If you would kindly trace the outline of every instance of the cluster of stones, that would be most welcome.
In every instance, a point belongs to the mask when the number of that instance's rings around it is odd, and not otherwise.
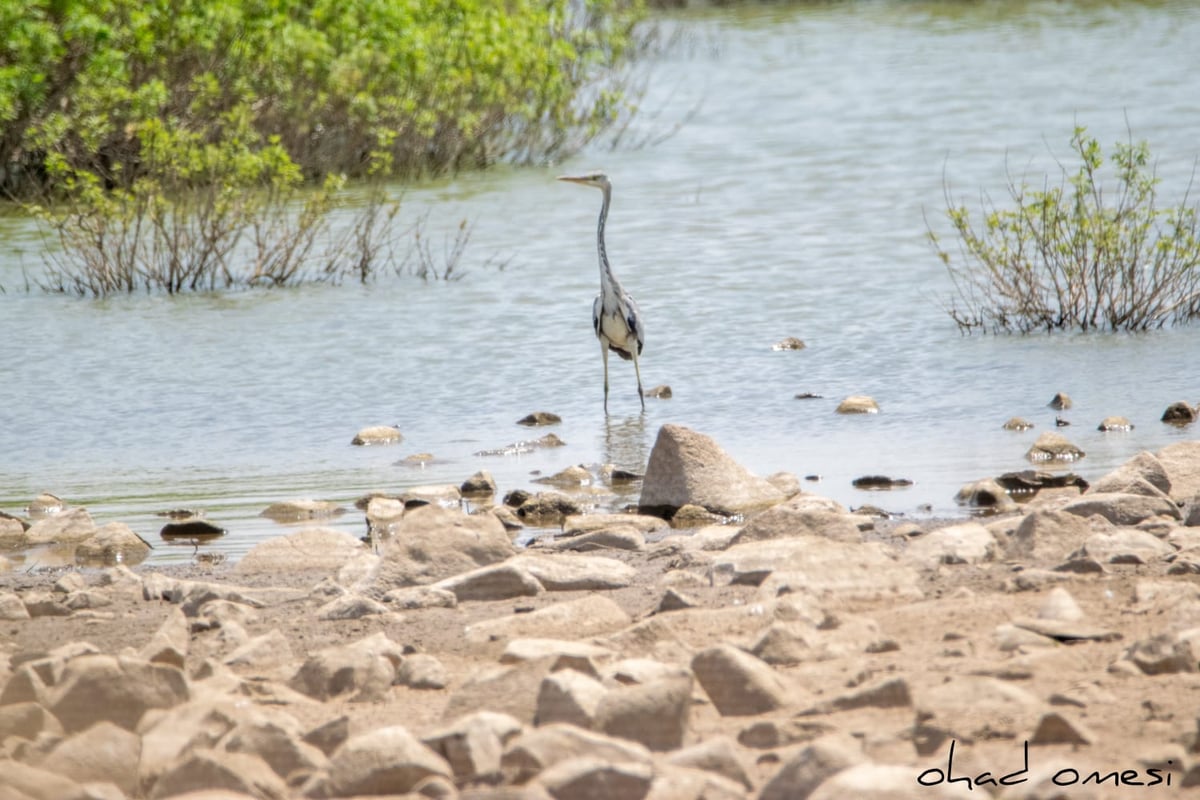
[[[369,546],[350,534],[316,526],[263,542],[227,572],[200,581],[122,566],[58,577],[20,576],[0,593],[0,619],[13,638],[0,640],[0,792],[4,798],[187,798],[383,797],[681,800],[971,797],[969,787],[947,782],[949,746],[960,747],[956,767],[988,790],[990,758],[1013,760],[1026,742],[1035,754],[1015,797],[1056,798],[1071,774],[1170,776],[1174,790],[1200,784],[1194,715],[1175,714],[1151,701],[1165,680],[1199,686],[1200,441],[1140,455],[1093,484],[1044,489],[1030,502],[987,520],[891,527],[800,489],[794,476],[755,477],[706,436],[679,426],[663,426],[646,465],[640,514],[568,515],[554,541],[540,548],[516,549],[499,517],[432,502],[369,501],[368,516],[390,533]],[[59,616],[89,634],[38,652],[18,648],[23,627],[49,623]],[[745,520],[671,535],[663,519],[688,508]],[[105,627],[137,613],[157,620],[140,637],[103,646]],[[1112,734],[1092,721],[1128,708],[1128,728]],[[422,623],[447,633],[421,648],[407,639]],[[1127,737],[1135,736],[1150,749],[1132,753]],[[947,597],[929,589],[958,583]]]

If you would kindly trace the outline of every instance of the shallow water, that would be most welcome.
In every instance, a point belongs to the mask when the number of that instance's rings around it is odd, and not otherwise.
[[[1200,326],[1143,335],[961,336],[940,305],[951,287],[925,239],[925,214],[942,232],[943,178],[969,203],[983,190],[1003,199],[1005,175],[1054,171],[1075,123],[1087,125],[1107,148],[1128,134],[1149,140],[1167,199],[1181,196],[1200,150],[1192,77],[1200,66],[1200,8],[1184,3],[952,3],[862,2],[681,12],[664,18],[669,42],[652,60],[645,110],[616,151],[597,145],[567,165],[502,170],[405,190],[412,216],[428,209],[433,228],[451,230],[463,217],[475,221],[465,279],[447,284],[399,278],[370,285],[171,298],[139,295],[94,301],[15,291],[39,265],[41,242],[26,221],[0,216],[0,430],[0,508],[17,512],[38,491],[51,491],[107,520],[123,520],[157,546],[154,562],[189,560],[195,548],[160,543],[158,510],[200,507],[231,533],[207,548],[234,557],[284,528],[256,516],[272,501],[305,497],[350,501],[365,492],[460,480],[485,467],[507,492],[576,462],[642,470],[660,424],[673,421],[708,433],[751,470],[822,476],[806,487],[855,507],[869,502],[911,516],[960,513],[952,498],[963,482],[1029,466],[1022,454],[1057,415],[1045,405],[1060,390],[1076,400],[1063,433],[1088,453],[1073,469],[1093,479],[1137,452],[1200,435],[1157,421],[1169,402],[1200,400]],[[631,365],[612,358],[611,415],[603,415],[600,356],[589,319],[598,282],[593,238],[599,193],[551,180],[556,174],[604,166],[616,186],[607,247],[615,269],[641,306],[648,332],[642,372],[646,385],[670,384],[675,394],[639,412]],[[517,456],[474,455],[546,432],[516,426],[516,419],[539,408],[560,414],[566,447]],[[386,449],[349,446],[355,430],[369,424],[397,424],[406,441]],[[842,396],[861,393],[877,398],[882,414],[848,419],[832,413]],[[855,490],[849,482],[865,473],[912,479],[913,487],[884,494]],[[1124,414],[1138,426],[1129,434],[1100,434],[1095,425],[1108,414]],[[1014,435],[999,428],[1013,414],[1035,421],[1035,430]],[[786,336],[801,337],[807,350],[775,353],[770,344]],[[437,456],[423,468],[396,463],[418,451]],[[363,517],[355,511],[335,524],[361,533]]]

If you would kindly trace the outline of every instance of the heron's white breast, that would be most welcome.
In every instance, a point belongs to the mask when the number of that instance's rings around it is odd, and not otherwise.
[[[627,323],[620,314],[605,314],[601,318],[600,332],[611,344],[623,349],[627,349],[626,342],[630,338]]]

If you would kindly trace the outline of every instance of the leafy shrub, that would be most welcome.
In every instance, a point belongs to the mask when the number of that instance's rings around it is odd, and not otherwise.
[[[1160,210],[1155,201],[1159,180],[1150,164],[1149,148],[1145,142],[1116,144],[1111,161],[1116,170],[1115,191],[1107,194],[1101,172],[1104,161],[1098,142],[1077,126],[1070,143],[1081,164],[1071,175],[1064,169],[1061,184],[1037,190],[1009,179],[1009,193],[1015,207],[1001,210],[984,198],[981,224],[977,224],[965,206],[953,204],[947,191],[947,215],[959,239],[959,262],[943,249],[936,234],[929,228],[929,238],[948,269],[957,294],[947,309],[961,330],[1024,332],[1063,329],[1140,331],[1200,318],[1200,242],[1197,210],[1185,197],[1180,205]]]
[[[105,187],[129,188],[150,170],[145,151],[148,136],[193,134],[209,145],[232,140],[274,142],[309,178],[327,175],[409,175],[485,164],[501,158],[541,158],[577,144],[622,113],[621,98],[602,78],[630,47],[640,0],[122,0],[0,0],[0,187],[24,195],[32,182],[59,177],[46,161],[93,173]]]

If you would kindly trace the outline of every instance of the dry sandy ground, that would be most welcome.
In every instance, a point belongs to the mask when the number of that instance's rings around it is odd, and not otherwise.
[[[954,775],[1005,774],[1022,768],[1024,744],[1047,712],[1060,712],[1084,741],[1073,744],[1034,744],[1027,750],[1031,772],[1047,768],[1120,773],[1121,783],[1028,794],[1037,797],[1069,796],[1119,798],[1200,796],[1187,772],[1200,758],[1193,752],[1200,713],[1200,672],[1187,671],[1148,676],[1116,665],[1130,645],[1183,625],[1169,604],[1149,604],[1135,597],[1139,582],[1153,579],[1200,587],[1196,575],[1166,575],[1167,564],[1110,564],[1103,574],[1065,574],[1053,579],[1011,561],[997,561],[920,569],[920,600],[819,601],[820,624],[812,631],[813,655],[800,663],[774,667],[793,689],[787,708],[754,716],[721,716],[697,686],[685,745],[724,735],[734,740],[757,793],[804,742],[828,731],[857,737],[871,761],[902,765],[911,772],[911,785],[896,788],[896,797],[938,796],[916,780],[935,781],[947,765],[949,741],[922,756],[915,745],[925,707],[937,705],[937,688],[965,676],[989,676],[1036,697],[1037,708],[993,702],[983,693],[975,710],[960,699],[954,713],[969,717],[957,728],[974,734],[955,746]],[[335,621],[318,621],[315,609],[325,600],[309,594],[321,574],[238,575],[230,565],[168,569],[170,576],[255,588],[266,603],[245,626],[251,637],[276,629],[286,637],[296,661],[273,677],[286,678],[307,654],[381,631],[401,646],[439,658],[450,676],[446,690],[418,690],[396,685],[385,702],[357,703],[342,699],[287,708],[304,726],[314,726],[341,714],[349,715],[351,733],[401,723],[419,737],[439,726],[456,689],[481,668],[495,664],[507,642],[470,643],[462,633],[472,623],[567,601],[586,592],[563,592]],[[602,592],[638,622],[653,616],[670,583],[697,608],[656,614],[669,620],[673,640],[648,644],[662,660],[674,655],[686,665],[689,655],[722,642],[750,646],[770,621],[761,587],[711,581],[704,558],[681,544],[690,533],[683,530],[635,552],[605,551],[637,569],[632,586]],[[6,655],[17,660],[72,642],[87,641],[106,654],[143,646],[174,606],[129,593],[111,592],[113,603],[97,611],[0,623],[0,668]],[[1085,623],[1114,635],[1070,644],[1044,640],[1012,646],[997,632],[1016,619],[1037,617],[1054,587],[1064,587],[1083,610]],[[902,678],[912,701],[839,711],[820,704],[892,678]],[[188,671],[228,652],[217,631],[193,632],[187,659]],[[0,574],[0,588],[23,594],[49,588],[63,574]],[[871,536],[899,552],[906,545],[891,523],[881,521]],[[1035,577],[1019,587],[1013,580],[1024,571]],[[985,796],[997,787],[982,786],[973,796]],[[83,573],[94,584],[99,570]]]

